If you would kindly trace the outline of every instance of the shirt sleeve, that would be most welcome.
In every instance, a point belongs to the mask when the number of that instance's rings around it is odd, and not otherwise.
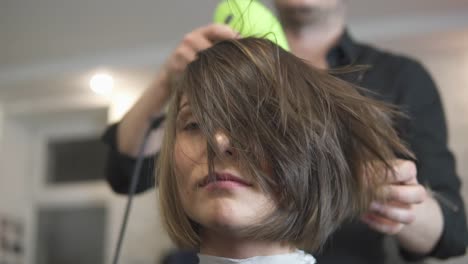
[[[461,183],[456,173],[454,156],[448,148],[447,139],[447,128],[443,109],[440,97],[436,87],[429,73],[418,62],[410,61],[404,67],[395,84],[400,93],[398,101],[409,116],[407,142],[417,158],[418,179],[420,183],[429,188],[434,194],[434,198],[438,201],[442,211],[444,227],[441,237],[429,256],[445,259],[449,257],[463,255],[466,250],[468,236],[464,204],[460,192]],[[418,256],[401,248],[402,256],[409,260],[417,260],[427,256]]]
[[[106,179],[113,191],[120,194],[124,194],[128,193],[133,172],[136,162],[136,158],[124,154],[119,152],[117,146],[117,130],[119,123],[115,123],[108,127],[102,137],[102,141],[108,146],[108,150],[105,174]],[[139,180],[136,190],[136,193],[141,193],[155,186],[154,166],[158,153],[157,154],[144,157]]]

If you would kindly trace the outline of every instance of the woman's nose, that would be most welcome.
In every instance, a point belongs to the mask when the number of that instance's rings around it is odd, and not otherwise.
[[[228,136],[224,133],[220,131],[215,133],[215,140],[219,149],[220,153],[228,156],[232,156],[235,154],[232,146],[231,141]]]

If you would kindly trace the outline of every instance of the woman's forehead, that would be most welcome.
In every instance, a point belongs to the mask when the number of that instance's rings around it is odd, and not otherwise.
[[[184,94],[183,94],[180,99],[179,102],[179,109],[180,109],[186,105],[190,104],[189,103],[188,97]]]

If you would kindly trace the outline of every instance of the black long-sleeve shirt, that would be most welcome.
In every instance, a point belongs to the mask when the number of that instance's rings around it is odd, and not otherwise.
[[[444,258],[464,254],[467,246],[468,236],[463,200],[460,194],[460,181],[456,174],[454,158],[447,145],[447,130],[441,100],[435,85],[427,71],[417,62],[408,58],[381,51],[372,47],[354,42],[345,32],[337,46],[330,51],[328,61],[331,68],[347,65],[370,65],[369,70],[347,75],[343,78],[371,91],[369,95],[398,106],[409,116],[409,120],[401,119],[395,126],[417,158],[418,181],[431,189],[442,210],[444,222],[443,232],[441,238],[429,256]],[[383,263],[385,258],[383,243],[384,235],[372,230],[361,222],[351,222],[343,225],[329,240],[322,253],[316,256],[319,263]],[[110,147],[106,176],[113,190],[119,193],[124,193],[128,191],[131,173],[135,163],[135,159],[122,154],[117,149],[116,136],[118,124],[113,124],[104,134],[103,139]],[[141,192],[154,186],[154,156],[145,158],[139,185],[136,191]],[[418,256],[401,249],[402,256],[410,260],[420,259],[427,256]]]

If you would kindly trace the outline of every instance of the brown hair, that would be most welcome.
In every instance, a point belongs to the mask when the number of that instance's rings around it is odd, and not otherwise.
[[[305,62],[267,40],[255,38],[245,38],[220,42],[198,54],[198,58],[189,64],[174,91],[166,123],[165,137],[158,164],[159,186],[161,209],[167,231],[175,243],[181,248],[198,248],[200,241],[197,224],[190,220],[185,213],[181,204],[174,169],[173,152],[176,132],[175,125],[178,109],[182,94],[187,96],[193,114],[207,140],[209,168],[213,169],[213,159],[219,154],[213,135],[220,130],[226,132],[238,154],[239,160],[266,193],[274,194],[278,208],[259,225],[248,228],[243,235],[253,239],[290,242],[298,246],[306,242],[309,249],[318,250],[332,231],[348,217],[355,216],[367,208],[371,200],[379,198],[378,191],[384,180],[382,169],[392,171],[388,161],[395,158],[394,153],[411,154],[401,142],[392,126],[392,118],[398,113],[389,106],[362,95],[358,88],[324,71],[311,67]],[[264,175],[259,167],[266,160],[274,172],[270,175]]]

